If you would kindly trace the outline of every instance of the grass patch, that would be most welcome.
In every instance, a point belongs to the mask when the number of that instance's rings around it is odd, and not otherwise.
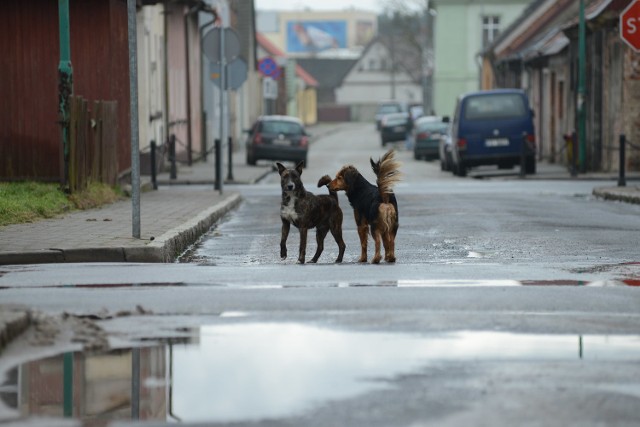
[[[63,213],[78,209],[86,209],[98,207],[116,201],[122,197],[121,193],[104,184],[91,184],[88,189],[80,193],[68,195],[60,190],[58,184],[53,184],[30,182],[21,182],[19,183],[0,183],[0,226],[14,224],[34,222],[41,219],[52,218]]]

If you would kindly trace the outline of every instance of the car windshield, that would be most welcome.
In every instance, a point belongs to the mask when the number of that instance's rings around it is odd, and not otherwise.
[[[302,127],[298,124],[294,122],[282,121],[264,121],[262,124],[262,132],[267,133],[279,134],[298,135],[303,133]]]
[[[516,94],[492,94],[486,95],[473,96],[467,99],[464,117],[469,120],[480,119],[511,118],[519,118],[526,115],[526,107],[523,96]]]
[[[384,119],[385,125],[389,126],[393,126],[401,124],[406,124],[407,120],[407,116],[404,114],[390,114],[392,115],[387,115]]]
[[[443,133],[447,130],[448,124],[446,123],[430,122],[426,122],[424,123],[418,123],[417,128],[418,131],[423,132],[425,131],[430,132],[438,132]]]
[[[401,109],[399,105],[395,104],[385,104],[378,107],[378,113],[382,114],[386,114],[393,113],[401,112]]]

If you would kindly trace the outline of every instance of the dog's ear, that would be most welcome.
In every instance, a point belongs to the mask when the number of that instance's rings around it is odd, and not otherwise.
[[[374,162],[373,158],[370,157],[370,161],[372,169],[376,176],[378,175],[380,166],[380,161],[376,162]]]
[[[286,169],[281,163],[277,162],[276,161],[276,165],[278,169],[280,175],[282,175],[282,174]]]
[[[304,159],[297,164],[295,168],[299,175],[301,175],[305,164]]]

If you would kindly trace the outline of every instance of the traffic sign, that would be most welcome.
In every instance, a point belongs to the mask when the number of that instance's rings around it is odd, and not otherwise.
[[[229,63],[235,59],[240,53],[240,42],[237,33],[231,28],[224,28],[224,34],[219,27],[216,27],[207,32],[203,38],[202,43],[202,48],[204,53],[210,61],[217,63],[221,63],[220,44],[221,33],[224,38],[224,56],[227,63]]]
[[[278,84],[275,80],[270,77],[264,77],[263,82],[263,99],[276,99],[278,94]]]
[[[640,52],[640,0],[633,0],[621,14],[620,17],[620,37],[633,49],[637,52]]]
[[[227,64],[226,73],[227,85],[227,89],[235,90],[241,87],[247,78],[247,73],[248,69],[247,64],[242,58],[236,58],[231,63]],[[220,87],[221,67],[219,63],[210,63],[210,75],[211,79],[217,87]]]
[[[275,79],[278,79],[280,75],[280,69],[278,65],[275,60],[269,57],[265,57],[260,60],[258,64],[258,69],[261,74],[266,77],[271,77]]]

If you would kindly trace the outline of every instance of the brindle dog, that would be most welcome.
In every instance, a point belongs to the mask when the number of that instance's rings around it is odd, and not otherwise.
[[[307,233],[309,229],[316,228],[317,250],[310,262],[316,263],[324,249],[324,239],[330,230],[338,246],[339,252],[336,263],[342,262],[343,257],[346,246],[342,237],[342,228],[343,214],[339,205],[337,192],[329,190],[329,195],[315,195],[305,190],[301,177],[304,161],[298,163],[294,169],[285,168],[281,163],[276,163],[281,179],[282,199],[280,213],[282,224],[282,230],[280,246],[280,253],[282,260],[287,257],[286,241],[292,224],[300,230],[300,242],[298,263],[305,263]],[[328,184],[332,179],[326,174],[318,181],[318,187]]]

